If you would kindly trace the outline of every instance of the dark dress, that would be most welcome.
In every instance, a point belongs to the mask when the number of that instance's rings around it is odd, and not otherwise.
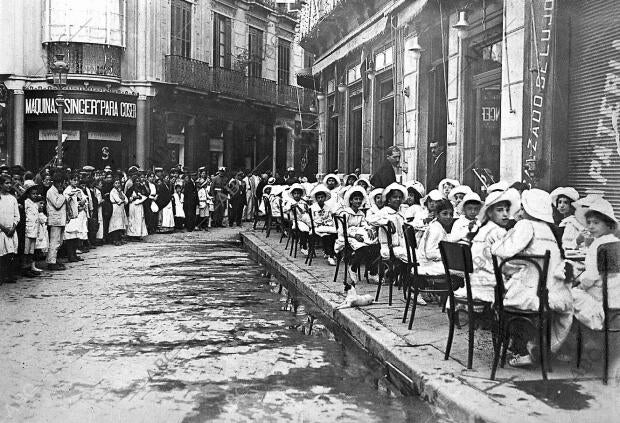
[[[185,216],[185,228],[189,231],[193,231],[196,225],[196,208],[198,204],[198,192],[195,184],[193,180],[189,179],[185,184],[183,189],[184,199],[183,207]]]
[[[396,182],[396,177],[394,169],[391,163],[387,159],[386,158],[375,174],[373,174],[370,180],[373,187],[378,188],[385,188],[392,183]]]

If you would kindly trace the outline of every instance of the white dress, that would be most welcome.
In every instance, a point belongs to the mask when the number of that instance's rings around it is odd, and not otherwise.
[[[146,226],[144,214],[143,204],[147,197],[142,195],[138,195],[130,202],[129,207],[129,216],[127,230],[127,236],[136,237],[143,237],[149,234]]]
[[[302,221],[309,227],[311,227],[312,221],[311,223],[309,213],[312,213],[312,217],[316,235],[323,237],[330,234],[336,234],[335,222],[333,221],[332,211],[325,202],[322,208],[315,201],[308,209],[309,212],[304,214],[302,217]]]
[[[160,212],[161,216],[161,225],[162,229],[172,229],[175,227],[174,216],[174,212],[172,202],[171,200]]]
[[[73,239],[88,239],[84,235],[84,229],[87,225],[87,215],[85,209],[79,210],[78,202],[83,199],[83,192],[77,188],[69,186],[64,190],[63,194],[67,199],[67,207],[71,207],[74,212],[76,217],[68,221],[65,227],[64,239],[68,240]],[[68,195],[73,192],[77,192],[72,196]]]
[[[12,227],[20,222],[20,217],[18,203],[15,197],[10,194],[0,194],[0,224],[6,227]],[[11,238],[2,231],[0,231],[0,256],[17,253],[18,247],[18,236],[16,231]]]
[[[585,271],[578,279],[580,283],[578,286],[572,289],[572,293],[574,301],[575,317],[583,324],[593,330],[601,330],[603,325],[604,315],[602,304],[603,303],[602,280],[597,267],[597,253],[598,247],[604,244],[620,241],[614,234],[609,234],[595,239],[587,250],[585,262]],[[608,276],[608,304],[610,308],[620,308],[620,274],[611,272]]]
[[[373,222],[373,226],[382,226],[392,222],[395,228],[395,233],[391,233],[391,238],[394,254],[396,258],[405,263],[408,261],[407,253],[404,235],[403,226],[405,219],[402,213],[387,206],[381,209],[377,217]],[[389,258],[389,248],[387,242],[387,236],[384,229],[378,229],[378,237],[381,247],[381,254],[382,258],[387,259]]]
[[[548,300],[550,309],[554,311],[551,334],[551,351],[556,353],[565,340],[569,333],[573,318],[573,300],[570,287],[565,281],[563,270],[564,266],[560,251],[552,231],[547,223],[536,220],[520,220],[503,238],[495,243],[491,249],[492,253],[504,259],[518,254],[529,255],[544,255],[548,249],[551,254],[547,278]],[[512,266],[506,266],[504,273],[506,292],[504,298],[504,305],[527,310],[537,310],[539,306],[539,299],[537,295],[538,279],[538,272],[532,263],[524,262],[514,262]]]
[[[472,291],[472,296],[474,300],[479,300],[491,303],[494,302],[496,281],[492,262],[491,249],[494,244],[505,236],[507,230],[489,220],[484,226],[482,226],[472,241],[471,249],[473,265],[473,272],[470,276],[470,280]],[[455,296],[466,298],[467,296],[466,288],[463,287],[454,292]]]
[[[109,227],[108,232],[111,233],[118,230],[126,230],[127,224],[127,217],[125,211],[125,205],[127,201],[126,195],[122,200],[119,193],[115,188],[110,191],[110,200],[113,206],[113,210],[111,218],[109,223]]]
[[[447,234],[444,228],[437,220],[433,220],[429,225],[419,241],[416,251],[416,256],[419,263],[418,273],[422,275],[441,275],[445,274],[445,271],[439,250],[439,242],[442,241],[447,240]]]
[[[348,241],[352,249],[354,250],[377,243],[377,239],[372,239],[369,237],[368,230],[372,227],[366,221],[364,213],[360,210],[354,212],[350,206],[341,211],[340,215],[345,215],[346,217]],[[345,245],[344,238],[344,232],[341,224],[338,227],[338,235],[334,247],[334,251],[338,253],[343,250]],[[359,241],[354,237],[359,234],[363,237],[363,241]]]

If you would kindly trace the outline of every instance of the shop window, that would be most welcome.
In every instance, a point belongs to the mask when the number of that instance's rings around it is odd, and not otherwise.
[[[214,40],[213,38],[214,46],[213,50],[214,52],[214,67],[220,67],[230,69],[231,65],[231,19],[225,16],[216,13],[214,16]]]
[[[375,169],[382,161],[386,154],[388,147],[393,145],[394,131],[394,96],[393,79],[389,78],[384,80],[379,80],[377,89],[378,105],[375,117],[376,127],[377,128],[373,160]]]
[[[170,50],[172,55],[176,55],[189,58],[191,55],[191,33],[192,5],[186,1],[182,0],[173,0],[171,4],[171,46]]]
[[[357,168],[361,168],[362,135],[362,94],[359,93],[349,98],[349,122],[347,146],[347,162],[348,167],[347,172],[352,172]]]
[[[338,134],[339,120],[335,104],[335,96],[328,97],[327,104],[327,113],[329,117],[327,132],[327,171],[330,172],[334,171],[338,166]]]
[[[393,64],[393,46],[388,46],[390,47],[386,47],[375,55],[375,70],[378,71],[390,66]]]
[[[328,80],[327,87],[327,92],[330,93],[334,93],[336,89],[336,80],[335,78],[333,79]]]
[[[314,56],[313,54],[304,50],[304,68],[309,68],[313,66],[315,61]]]
[[[290,42],[282,39],[278,39],[278,84],[286,85],[290,85],[290,54],[291,46]]]
[[[501,67],[502,63],[502,40],[498,39],[490,43],[480,44],[470,47],[470,53],[468,59],[472,67],[473,74],[478,74],[493,70]]]
[[[251,77],[262,77],[263,44],[263,31],[253,27],[249,27],[249,32],[248,49],[249,53],[248,62],[249,60],[248,71],[248,75]]]
[[[361,64],[357,65],[349,68],[347,72],[347,84],[351,84],[357,81],[361,78]]]

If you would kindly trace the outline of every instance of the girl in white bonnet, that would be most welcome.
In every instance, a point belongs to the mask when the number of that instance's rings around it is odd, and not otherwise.
[[[539,189],[523,191],[521,202],[521,209],[515,214],[516,224],[505,236],[491,247],[491,253],[503,259],[519,254],[526,255],[544,255],[546,251],[550,250],[550,260],[547,278],[548,302],[553,314],[550,344],[552,353],[557,353],[569,334],[573,316],[572,298],[569,285],[565,281],[563,273],[564,262],[561,257],[560,249],[552,228],[553,223],[552,200],[548,193]],[[506,267],[505,284],[506,291],[503,305],[526,310],[539,310],[539,300],[537,293],[539,275],[534,265],[527,262],[523,262],[518,265]],[[519,367],[533,365],[538,358],[536,335],[529,326],[524,326],[521,339],[515,339],[516,356],[510,360],[510,366]]]

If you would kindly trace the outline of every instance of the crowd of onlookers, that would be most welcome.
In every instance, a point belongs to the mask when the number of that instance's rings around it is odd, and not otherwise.
[[[377,258],[390,259],[386,231],[379,228],[391,227],[391,249],[396,260],[403,264],[408,261],[403,226],[410,225],[416,229],[418,274],[431,277],[446,274],[439,248],[441,241],[459,242],[470,245],[473,265],[471,277],[473,299],[493,303],[496,283],[492,257],[507,258],[520,254],[541,256],[550,251],[550,262],[547,280],[550,307],[553,312],[550,350],[562,359],[562,347],[573,325],[574,318],[587,328],[601,330],[603,319],[602,296],[602,281],[597,266],[597,248],[603,244],[618,242],[617,221],[612,205],[599,194],[581,196],[573,187],[559,187],[550,192],[533,188],[522,182],[511,184],[501,181],[484,188],[484,199],[468,186],[451,179],[445,179],[427,191],[421,182],[412,181],[401,184],[391,180],[377,182],[383,187],[372,186],[376,179],[356,175],[327,174],[318,184],[301,181],[290,184],[278,184],[272,177],[263,189],[259,215],[271,214],[274,219],[284,219],[286,227],[298,230],[301,254],[309,254],[309,241],[316,242],[320,239],[325,258],[330,265],[336,265],[336,255],[345,248],[344,227],[345,221],[348,244],[353,251],[347,272],[345,292],[359,281],[359,267],[365,265],[370,283],[378,283]],[[507,273],[504,305],[536,311],[540,302],[537,293],[538,274],[533,264],[523,263]],[[536,334],[526,330],[521,343],[515,343],[512,348],[517,353],[509,363],[514,366],[529,366],[537,360]],[[609,307],[620,308],[620,274],[611,274],[609,280]],[[456,297],[467,298],[464,286],[455,292]],[[425,305],[425,299],[419,296],[418,304]],[[407,269],[405,265],[394,267],[399,271]]]
[[[225,168],[219,168],[216,175],[209,176],[205,167],[191,174],[180,166],[167,170],[156,167],[148,171],[132,166],[125,172],[108,167],[99,170],[89,166],[76,170],[48,166],[37,173],[26,171],[23,167],[2,165],[0,169],[0,283],[13,283],[19,276],[34,277],[40,275],[43,269],[51,271],[64,270],[66,264],[83,260],[81,255],[103,244],[121,245],[129,241],[141,240],[147,234],[180,231],[206,230],[210,227],[222,226],[226,217],[229,226],[253,219],[254,194],[266,184],[268,175],[241,172],[228,176]]]

